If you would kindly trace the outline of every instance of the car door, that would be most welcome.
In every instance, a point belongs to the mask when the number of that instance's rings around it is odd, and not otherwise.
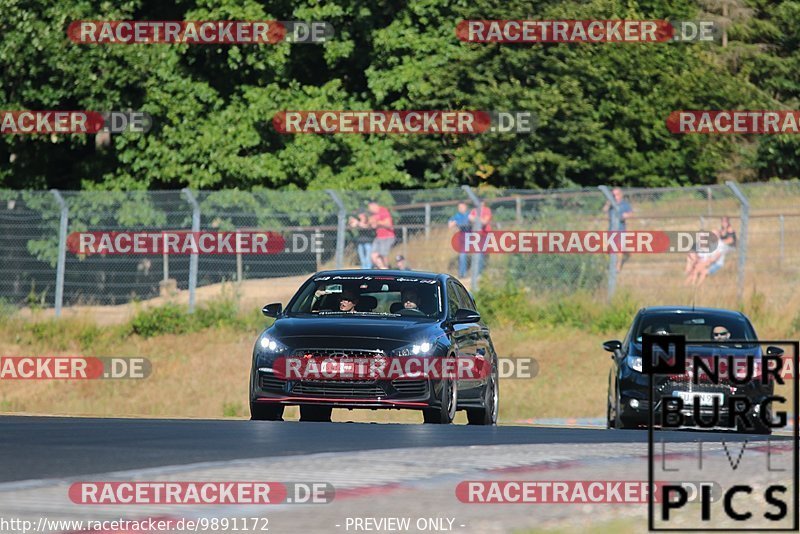
[[[485,342],[481,343],[483,324],[475,322],[457,325],[459,328],[459,356],[474,366],[479,363],[479,359],[484,359],[488,347]],[[473,372],[459,377],[458,386],[459,397],[463,399],[476,397],[480,395],[480,386],[486,381],[479,376],[472,379]],[[474,302],[466,289],[459,282],[452,280],[453,289],[457,297],[459,307],[476,311]]]

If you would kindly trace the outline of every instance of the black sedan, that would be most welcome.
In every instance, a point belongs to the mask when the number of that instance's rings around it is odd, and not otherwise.
[[[616,429],[644,426],[649,423],[649,376],[643,373],[642,335],[682,335],[686,338],[687,367],[680,372],[668,375],[654,374],[653,408],[655,424],[662,421],[662,397],[673,403],[668,411],[679,411],[685,416],[686,428],[706,425],[715,418],[713,411],[717,411],[716,418],[721,421],[735,420],[735,425],[721,424],[716,427],[766,434],[770,433],[771,404],[762,402],[774,393],[774,382],[767,372],[763,377],[755,372],[763,354],[754,329],[748,318],[742,312],[719,309],[669,306],[644,308],[638,312],[623,341],[611,340],[603,343],[603,348],[612,354],[612,364],[608,379],[607,426]],[[736,366],[749,357],[753,363],[753,372],[736,376],[736,383],[723,373],[711,380],[702,368],[693,369],[692,361],[705,361],[712,372],[714,365],[725,367],[726,363],[719,363],[723,356]],[[728,417],[746,409],[740,406],[730,411],[730,399],[747,398],[746,421],[742,422],[742,417]],[[778,347],[767,347],[766,356],[780,357],[784,352]],[[676,398],[681,400],[682,408],[676,410]],[[694,379],[693,372],[701,373],[697,376],[706,380]],[[770,413],[759,414],[762,406]],[[696,398],[700,410],[695,409]]]
[[[496,425],[499,399],[497,357],[487,328],[477,311],[473,298],[458,280],[446,274],[384,270],[336,270],[316,273],[303,284],[284,309],[280,303],[265,305],[261,312],[277,320],[257,338],[253,353],[250,383],[250,411],[253,420],[282,420],[285,405],[300,405],[301,421],[329,421],[333,408],[385,408],[422,410],[425,423],[449,424],[453,421],[457,410],[466,410],[469,424]]]

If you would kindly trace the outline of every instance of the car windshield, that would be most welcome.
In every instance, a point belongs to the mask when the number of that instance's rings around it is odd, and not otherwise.
[[[690,341],[722,341],[729,339],[753,341],[757,340],[755,333],[747,321],[740,316],[717,315],[693,312],[689,313],[664,313],[648,314],[642,317],[638,326],[638,331],[636,335],[636,342],[641,343],[643,333],[658,335],[668,334],[683,335]]]
[[[436,318],[443,314],[441,287],[437,280],[410,276],[355,275],[317,276],[303,287],[290,305],[288,315],[312,315],[321,317],[376,316],[391,318]]]

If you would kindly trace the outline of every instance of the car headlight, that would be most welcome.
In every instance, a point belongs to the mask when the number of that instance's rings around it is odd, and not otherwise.
[[[433,342],[429,341],[423,341],[418,343],[410,344],[395,350],[392,354],[394,356],[425,356],[430,354],[435,346]]]
[[[287,349],[286,345],[285,345],[273,337],[265,335],[262,335],[258,341],[258,346],[262,349],[270,353],[277,353],[285,351]]]
[[[642,364],[642,356],[628,356],[627,360],[629,365],[631,369],[638,372],[642,372],[643,365]]]

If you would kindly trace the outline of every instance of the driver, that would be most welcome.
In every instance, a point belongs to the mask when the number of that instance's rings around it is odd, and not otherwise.
[[[719,341],[729,340],[731,336],[730,331],[726,327],[721,325],[713,326],[712,333],[712,340]]]
[[[416,291],[412,289],[402,291],[401,296],[401,300],[403,304],[403,309],[412,309],[419,310],[419,297]]]
[[[355,309],[358,302],[358,296],[353,292],[348,290],[344,290],[341,294],[339,298],[339,311],[344,312],[355,312]]]

